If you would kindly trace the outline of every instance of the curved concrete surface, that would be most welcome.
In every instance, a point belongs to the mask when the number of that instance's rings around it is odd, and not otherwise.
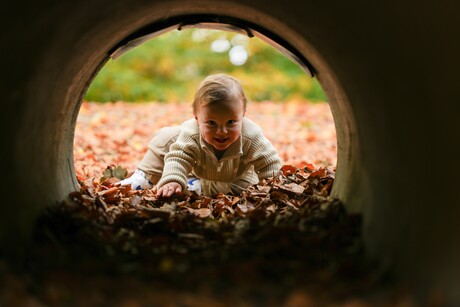
[[[0,233],[5,254],[20,254],[40,210],[61,200],[75,187],[72,150],[74,129],[81,101],[87,87],[114,47],[139,29],[171,17],[190,14],[218,14],[246,20],[271,31],[288,42],[311,63],[330,100],[338,135],[339,148],[337,176],[333,193],[345,203],[350,211],[361,212],[364,218],[364,235],[369,256],[375,256],[389,264],[396,276],[414,282],[420,291],[442,291],[452,303],[460,303],[460,241],[455,236],[460,233],[458,197],[455,193],[459,180],[457,110],[458,34],[458,8],[447,1],[438,1],[434,7],[414,1],[387,1],[379,4],[354,1],[335,3],[308,0],[288,4],[284,1],[272,3],[257,0],[225,1],[86,0],[67,2],[53,0],[39,4],[35,1],[2,3],[1,49],[3,78],[0,85],[2,96],[1,122],[3,171],[1,228]]]

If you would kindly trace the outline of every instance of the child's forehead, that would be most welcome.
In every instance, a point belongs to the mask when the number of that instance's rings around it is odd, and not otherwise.
[[[240,99],[236,99],[234,100],[230,100],[205,104],[200,107],[200,110],[203,115],[211,116],[216,115],[223,116],[227,115],[232,117],[233,116],[239,115],[244,113],[244,102]]]
[[[228,109],[244,109],[244,99],[241,97],[236,96],[229,99],[221,100],[217,100],[209,102],[204,102],[200,104],[202,108],[215,109],[227,108]]]

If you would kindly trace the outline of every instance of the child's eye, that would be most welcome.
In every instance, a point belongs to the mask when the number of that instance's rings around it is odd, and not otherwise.
[[[211,120],[207,121],[207,124],[211,126],[213,126],[217,123],[214,122],[216,121]]]
[[[229,119],[228,124],[232,125],[236,123],[238,121],[234,120],[230,120]]]

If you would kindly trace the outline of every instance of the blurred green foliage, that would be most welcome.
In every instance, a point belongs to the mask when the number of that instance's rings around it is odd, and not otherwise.
[[[171,102],[190,102],[198,85],[206,75],[222,72],[230,74],[241,81],[250,101],[272,101],[281,102],[293,100],[326,101],[323,90],[315,78],[310,78],[300,67],[271,46],[257,38],[248,38],[240,34],[222,31],[198,29],[189,29],[180,31],[172,31],[151,40],[129,51],[116,60],[110,59],[97,75],[86,93],[85,101],[106,102],[120,101],[133,102],[148,101]],[[248,54],[247,61],[241,65],[234,65],[230,60],[230,48],[237,45],[243,46]],[[211,48],[217,40],[224,45],[224,50],[217,52]]]

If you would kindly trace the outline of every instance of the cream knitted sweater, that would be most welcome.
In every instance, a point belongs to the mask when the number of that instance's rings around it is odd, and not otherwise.
[[[170,150],[165,156],[162,176],[157,185],[158,188],[169,182],[179,182],[185,190],[187,184],[187,178],[190,173],[201,179],[204,194],[214,194],[209,182],[218,182],[230,184],[235,183],[237,187],[235,192],[239,192],[251,184],[256,184],[259,180],[279,174],[282,163],[276,150],[264,135],[261,128],[254,122],[244,116],[242,127],[242,132],[239,138],[227,148],[221,159],[217,159],[212,148],[202,137],[195,119],[188,120],[182,124],[180,133],[176,141],[170,146]]]

